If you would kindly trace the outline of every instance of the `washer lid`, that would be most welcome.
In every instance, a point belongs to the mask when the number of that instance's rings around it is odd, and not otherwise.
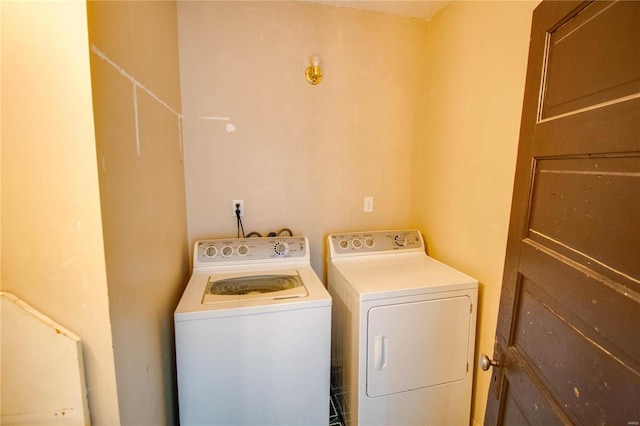
[[[359,294],[361,300],[367,300],[455,290],[477,288],[479,284],[477,280],[422,253],[407,253],[395,255],[382,255],[343,259],[335,259],[331,261],[335,268]]]
[[[217,272],[199,273],[192,275],[174,313],[174,321],[184,321],[205,319],[226,316],[245,315],[299,309],[309,309],[331,307],[331,298],[325,287],[311,267],[302,265],[286,269],[270,267],[263,265],[249,265],[241,270],[223,268],[216,268]],[[303,288],[307,295],[297,297],[287,297],[284,291],[258,294],[269,297],[248,298],[244,295],[234,295],[226,296],[224,301],[213,303],[203,303],[203,299],[208,283],[214,281],[230,279],[236,277],[263,276],[265,275],[290,275],[298,276],[302,284],[302,287],[293,287],[296,292]]]
[[[210,276],[206,286],[202,302],[203,304],[218,303],[234,300],[277,299],[287,298],[306,297],[308,292],[296,270],[296,274],[268,274],[237,276],[221,279],[216,279]]]

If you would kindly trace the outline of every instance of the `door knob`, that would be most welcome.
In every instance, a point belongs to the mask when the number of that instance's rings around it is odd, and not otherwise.
[[[499,366],[499,362],[496,360],[490,359],[486,354],[482,353],[481,352],[479,359],[480,368],[484,371],[488,371],[490,367],[495,367]]]

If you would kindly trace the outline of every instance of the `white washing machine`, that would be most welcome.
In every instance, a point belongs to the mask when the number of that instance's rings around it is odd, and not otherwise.
[[[427,256],[421,233],[415,230],[332,234],[328,238],[328,287],[333,300],[332,379],[347,425],[469,425],[471,402],[476,322],[478,281]]]
[[[180,425],[328,425],[329,401],[331,298],[320,280],[310,266],[309,245],[306,236],[208,240],[195,243],[193,273],[174,314]]]

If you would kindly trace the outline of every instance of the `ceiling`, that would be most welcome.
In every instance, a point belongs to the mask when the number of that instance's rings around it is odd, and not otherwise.
[[[351,8],[381,12],[402,16],[419,18],[427,21],[440,10],[452,1],[430,0],[358,0],[352,1],[330,0],[298,0],[327,5]]]

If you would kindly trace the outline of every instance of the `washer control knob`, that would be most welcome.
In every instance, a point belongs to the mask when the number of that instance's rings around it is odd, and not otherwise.
[[[373,238],[369,237],[367,237],[366,239],[365,237],[364,243],[367,248],[372,248],[375,246],[375,242]]]
[[[216,256],[218,251],[216,247],[214,246],[207,246],[204,250],[204,255],[209,258],[212,258]]]
[[[406,236],[397,234],[394,238],[395,243],[397,246],[404,247],[406,246],[408,242]]]
[[[362,240],[361,240],[357,238],[353,239],[351,243],[352,245],[355,249],[359,249],[362,248]]]
[[[231,256],[233,254],[234,250],[232,246],[224,246],[221,251],[222,252],[222,256],[226,258]]]
[[[343,239],[339,241],[339,247],[342,249],[347,249],[349,246],[349,241],[345,239]]]
[[[274,247],[274,249],[275,253],[279,256],[283,256],[288,254],[289,252],[289,246],[287,242],[283,241],[277,241]]]
[[[248,246],[243,244],[243,245],[238,246],[237,251],[238,255],[242,256],[246,256],[247,255],[249,251],[249,247]]]

